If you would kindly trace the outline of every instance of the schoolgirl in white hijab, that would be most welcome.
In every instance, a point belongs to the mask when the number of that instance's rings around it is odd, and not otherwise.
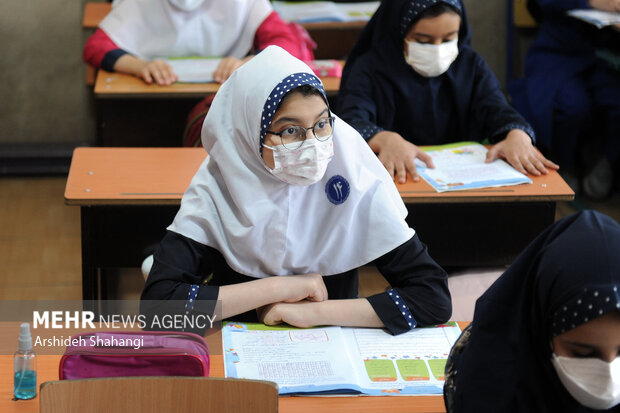
[[[225,8],[220,0],[116,0],[111,11],[99,25],[118,46],[145,60],[151,60],[158,57],[211,56],[231,56],[240,59],[246,56],[252,46],[255,32],[262,22],[273,10],[267,0],[226,0]]]
[[[246,320],[256,319],[255,309],[260,308],[260,319],[269,324],[284,322],[299,326],[326,324],[386,327],[395,334],[417,326],[445,322],[452,312],[446,274],[429,256],[426,248],[405,221],[406,209],[391,178],[358,133],[329,111],[321,82],[306,65],[278,47],[270,46],[234,73],[218,92],[204,123],[202,133],[203,144],[209,155],[199,169],[183,197],[181,207],[154,257],[154,262],[141,299],[188,300],[188,311],[208,311],[199,304],[206,300],[222,300],[222,317]],[[357,297],[357,268],[373,261],[394,288],[363,300]],[[297,150],[284,147],[278,134],[295,126],[306,128],[306,139]],[[328,126],[330,117],[334,117],[332,133],[309,134]],[[316,93],[299,93],[300,86]]]
[[[247,55],[252,48],[255,34],[260,25],[274,11],[267,0],[118,0],[113,3],[112,11],[102,20],[99,26],[120,49],[129,53],[118,57],[114,64],[115,71],[133,74],[143,78],[148,84],[153,81],[161,85],[168,85],[176,81],[176,77],[170,65],[158,58],[165,57],[186,57],[191,56],[214,57],[223,57],[222,61],[214,73],[215,80],[219,82],[224,81],[231,73],[248,59]]]

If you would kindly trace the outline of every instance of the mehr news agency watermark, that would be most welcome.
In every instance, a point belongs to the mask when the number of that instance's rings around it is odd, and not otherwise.
[[[110,330],[121,329],[127,331],[135,328],[153,330],[193,331],[210,329],[214,326],[217,316],[208,314],[176,314],[152,315],[148,316],[143,314],[133,315],[117,314],[96,316],[93,311],[33,311],[33,329],[41,328],[48,329],[91,329],[104,328]],[[43,337],[33,334],[33,343],[35,347],[59,347],[63,346],[96,347],[118,347],[131,348],[138,350],[144,346],[143,337],[137,337],[129,338],[121,336],[116,337],[108,332],[105,338],[95,335],[75,337],[69,336],[59,336]]]

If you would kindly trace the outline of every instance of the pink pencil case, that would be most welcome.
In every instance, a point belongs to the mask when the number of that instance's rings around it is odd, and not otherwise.
[[[148,331],[142,332],[133,331],[129,332],[109,332],[83,333],[72,337],[76,345],[68,346],[60,361],[59,370],[59,379],[99,378],[104,377],[155,376],[208,376],[210,364],[208,347],[203,337],[190,332]]]
[[[321,77],[342,77],[342,66],[340,62],[336,60],[331,59],[329,60],[315,60],[306,62],[311,69],[312,69],[316,76]]]

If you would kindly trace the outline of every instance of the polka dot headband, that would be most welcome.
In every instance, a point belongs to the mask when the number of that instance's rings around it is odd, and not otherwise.
[[[274,115],[283,97],[291,90],[303,85],[309,85],[320,91],[327,104],[327,100],[323,86],[321,82],[315,75],[307,73],[299,72],[288,76],[283,80],[273,89],[266,102],[261,115],[260,142],[260,149],[262,152],[262,147],[266,136],[266,132],[271,124]]]
[[[459,10],[462,14],[462,8],[459,0],[415,0],[409,2],[404,9],[403,18],[401,22],[400,33],[404,36],[411,22],[417,18],[419,14],[423,12],[430,7],[436,4],[441,3],[445,3],[453,6]]]
[[[616,310],[620,310],[620,287],[617,285],[603,286],[596,288],[584,288],[582,293],[561,307],[553,314],[551,322],[551,335],[554,337],[565,332],[569,331],[598,317]]]

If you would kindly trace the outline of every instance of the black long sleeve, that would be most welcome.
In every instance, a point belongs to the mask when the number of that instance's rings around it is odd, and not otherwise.
[[[535,144],[535,135],[533,129],[517,111],[509,104],[501,90],[499,82],[484,60],[478,55],[476,55],[474,71],[475,71],[475,79],[473,93],[471,98],[470,111],[471,115],[470,120],[470,129],[479,132],[481,138],[488,138],[490,142],[494,144],[504,139],[509,131],[515,129],[520,129],[529,135]]]
[[[400,297],[408,308],[419,326],[431,325],[445,322],[450,318],[452,310],[451,298],[448,286],[446,273],[430,256],[426,247],[416,234],[408,241],[375,261],[376,266]],[[412,329],[405,315],[387,291],[368,297],[369,301],[388,330],[394,334],[399,334]]]
[[[255,278],[237,273],[228,267],[222,255],[216,250],[176,233],[169,231],[162,241],[154,256],[154,262],[142,294],[141,300],[173,300],[181,305],[188,300],[191,286],[198,286],[195,311],[211,314],[219,292],[219,286],[251,281]],[[396,293],[403,297],[405,303],[419,325],[430,325],[446,321],[451,316],[451,303],[446,273],[428,254],[427,248],[416,235],[408,241],[389,253],[377,259],[374,263],[393,288]],[[410,327],[398,306],[388,293],[384,292],[367,298],[389,331],[396,334],[408,331]],[[348,299],[357,297],[358,284],[357,269],[345,273],[323,277],[328,291],[329,299]],[[241,321],[257,321],[256,312],[252,311],[235,317]]]

